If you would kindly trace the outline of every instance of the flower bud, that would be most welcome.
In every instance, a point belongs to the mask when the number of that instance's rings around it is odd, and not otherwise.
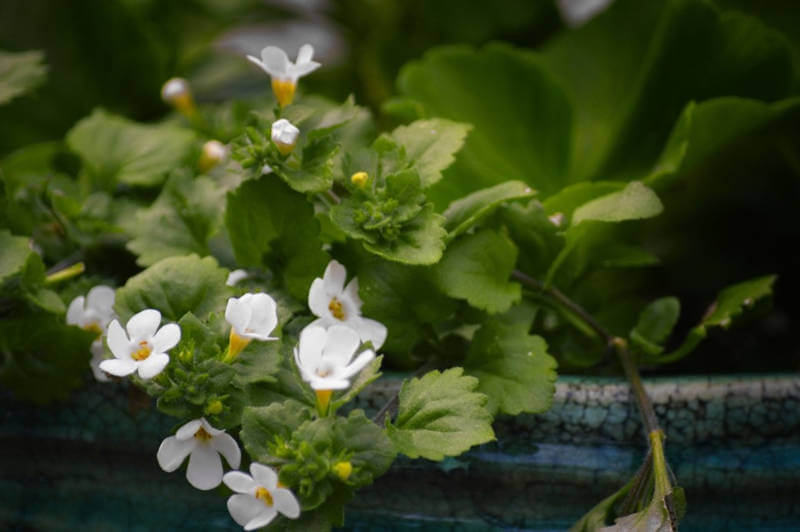
[[[332,466],[333,473],[343,481],[347,481],[352,472],[353,468],[351,462],[347,461],[341,461]]]
[[[351,183],[361,188],[365,186],[369,178],[367,172],[361,171],[354,173],[351,177]]]
[[[188,83],[185,79],[176,77],[170,79],[162,86],[161,95],[163,101],[173,107],[181,113],[188,117],[194,114],[195,110],[195,106],[192,93]]]
[[[295,146],[299,135],[299,129],[285,119],[280,119],[272,124],[271,131],[271,139],[281,154],[285,156],[289,155]]]
[[[227,158],[227,148],[220,142],[216,140],[210,140],[203,145],[202,152],[198,164],[200,171],[204,173],[209,171]]]
[[[205,415],[217,415],[221,413],[223,409],[223,403],[219,400],[213,400],[208,403],[205,409]]]

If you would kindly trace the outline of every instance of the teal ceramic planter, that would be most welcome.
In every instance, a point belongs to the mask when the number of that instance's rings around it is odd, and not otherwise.
[[[348,509],[348,530],[563,530],[604,497],[619,488],[640,464],[645,451],[645,440],[627,385],[620,380],[561,377],[552,409],[544,414],[500,419],[496,424],[497,441],[441,463],[400,459],[371,489],[361,491]],[[75,395],[69,403],[43,409],[6,400],[0,426],[0,530],[236,530],[221,496],[191,489],[181,473],[165,474],[156,465],[155,452],[161,440],[174,430],[174,421],[140,404],[141,396],[125,384],[93,385]],[[800,376],[691,377],[647,380],[646,385],[667,435],[667,454],[680,484],[686,489],[689,507],[681,530],[797,530],[800,522]],[[399,381],[385,378],[374,385],[358,405],[373,413],[395,391]]]

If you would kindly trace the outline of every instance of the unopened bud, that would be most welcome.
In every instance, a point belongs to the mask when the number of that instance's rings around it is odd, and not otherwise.
[[[198,164],[200,171],[204,173],[210,170],[226,159],[228,152],[226,147],[220,142],[216,140],[210,140],[203,145],[202,152]]]
[[[298,128],[285,119],[280,119],[272,124],[271,131],[271,140],[276,146],[278,150],[282,155],[287,156],[294,149],[300,132]]]
[[[554,225],[557,227],[559,227],[563,224],[564,220],[564,214],[559,212],[548,217],[549,221]]]
[[[362,171],[354,173],[351,177],[351,183],[359,187],[363,188],[366,184],[369,178],[367,172]]]
[[[162,87],[161,96],[163,101],[172,106],[187,117],[193,115],[195,111],[195,106],[193,96],[189,84],[184,78],[170,78]]]
[[[347,461],[342,461],[333,465],[332,469],[335,474],[343,481],[347,481],[352,472],[353,468],[351,462]]]
[[[216,415],[221,413],[223,409],[223,403],[219,400],[213,400],[208,403],[205,409],[205,413],[208,415]]]

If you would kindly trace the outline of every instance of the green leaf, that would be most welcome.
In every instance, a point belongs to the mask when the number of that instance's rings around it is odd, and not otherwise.
[[[648,354],[653,355],[659,354],[663,351],[662,344],[666,341],[676,324],[680,313],[680,304],[678,299],[674,297],[666,297],[653,301],[641,312],[637,325],[630,331],[630,340]]]
[[[312,412],[310,408],[292,400],[288,400],[281,403],[274,403],[268,406],[260,407],[246,407],[242,416],[242,429],[240,433],[240,437],[245,448],[250,456],[254,461],[267,462],[270,458],[269,444],[274,442],[277,436],[286,441],[291,440],[293,433],[303,424],[312,419]]]
[[[71,391],[83,385],[85,376],[89,371],[90,345],[97,338],[94,333],[64,323],[62,317],[51,315],[3,318],[0,323],[0,383],[19,399],[45,404],[57,399],[66,399]]]
[[[432,204],[427,204],[417,216],[403,226],[402,233],[397,240],[389,242],[383,241],[372,243],[364,243],[365,249],[389,260],[412,265],[426,265],[438,262],[445,247],[444,240],[448,232],[443,227],[444,217],[434,212]]]
[[[30,51],[13,53],[0,50],[0,106],[15,98],[32,90],[42,83],[46,77],[47,67],[42,64],[44,55],[41,51]]]
[[[288,159],[275,161],[270,165],[275,173],[297,192],[306,193],[312,193],[323,192],[331,188],[333,181],[333,171],[334,159],[340,147],[329,134],[320,138],[313,139],[303,146],[300,157],[293,156]]]
[[[438,209],[474,191],[494,186],[509,180],[521,181],[548,196],[565,185],[571,124],[571,109],[564,93],[543,67],[535,54],[495,43],[476,51],[466,47],[441,47],[427,52],[422,60],[409,63],[403,67],[397,82],[399,92],[424,108],[428,116],[437,116],[474,126],[455,162],[445,173],[445,177],[428,191]]]
[[[208,243],[213,234],[217,232],[221,224],[224,207],[224,191],[209,178],[202,176],[194,178],[190,174],[181,172],[171,175],[158,198],[151,207],[138,211],[133,219],[124,226],[133,237],[127,244],[128,249],[138,256],[137,263],[142,266],[149,266],[167,257],[195,253],[202,256],[209,254]]]
[[[160,311],[164,320],[177,321],[189,312],[204,320],[210,313],[223,311],[231,290],[226,286],[227,270],[218,266],[215,258],[209,257],[201,258],[195,255],[183,257],[174,257],[165,259],[151,266],[142,272],[128,279],[124,287],[118,289],[116,295],[115,309],[123,324],[134,314],[148,308],[153,308]]]
[[[619,490],[596,505],[568,530],[571,532],[596,532],[600,530],[617,515],[615,508],[623,499],[627,495],[634,483],[634,479],[632,479]]]
[[[300,300],[305,300],[311,283],[328,262],[328,255],[323,251],[319,235],[319,224],[314,217],[313,208],[302,196],[291,190],[273,176],[268,175],[256,180],[246,181],[228,195],[225,223],[237,261],[241,266],[268,267],[281,277],[291,295]]]
[[[14,236],[9,232],[5,230],[0,230],[0,285],[13,276],[20,274],[26,267],[27,262],[35,255],[29,244],[29,239],[25,237]]]
[[[757,20],[738,13],[720,11],[710,2],[679,0],[657,0],[646,2],[619,0],[590,23],[577,30],[566,32],[546,45],[542,60],[569,92],[575,112],[569,173],[573,179],[635,177],[644,176],[657,157],[682,109],[690,100],[705,100],[720,96],[737,96],[772,101],[789,95],[793,78],[791,53],[785,39],[777,32],[767,28]]]
[[[443,292],[452,297],[466,300],[473,306],[492,313],[503,312],[521,298],[521,288],[518,283],[509,281],[517,257],[517,248],[507,236],[489,229],[484,229],[479,232],[461,237],[450,245],[440,263],[435,266],[437,282]]]
[[[573,213],[577,208],[595,199],[621,190],[625,188],[626,183],[621,182],[595,181],[593,182],[583,182],[568,186],[548,198],[543,203],[544,208],[548,214],[563,214],[568,222],[572,219]]]
[[[390,133],[390,137],[400,146],[404,148],[407,159],[419,174],[422,187],[426,188],[441,180],[441,172],[450,166],[453,162],[455,153],[459,151],[471,126],[442,119],[419,120],[406,126],[400,126]]]
[[[423,336],[426,328],[453,313],[455,306],[453,301],[442,294],[436,284],[430,269],[416,266],[407,266],[375,258],[360,265],[358,273],[359,285],[359,294],[364,303],[362,310],[363,314],[379,321],[387,327],[388,335],[383,348],[387,353],[407,354]]]
[[[249,384],[259,382],[276,382],[274,375],[279,372],[281,356],[281,342],[276,340],[264,342],[253,339],[237,357],[233,365],[238,374],[238,382],[242,384]]]
[[[590,220],[608,222],[617,222],[629,220],[649,218],[660,214],[663,210],[663,206],[657,195],[650,189],[639,182],[631,182],[623,190],[600,197],[582,205],[575,210],[572,217],[572,224],[577,225],[584,221]]]
[[[519,181],[508,181],[492,187],[474,192],[465,197],[452,202],[443,213],[446,219],[445,227],[449,232],[449,238],[451,239],[463,233],[474,226],[482,219],[494,211],[505,202],[532,197],[535,193],[528,185]]]
[[[764,127],[769,123],[784,117],[796,115],[800,109],[800,98],[793,98],[769,104],[759,101],[740,98],[726,97],[709,100],[701,103],[689,102],[681,114],[659,158],[644,182],[651,187],[662,188],[676,180],[679,176],[720,151],[723,147]]]
[[[500,210],[500,216],[512,240],[517,244],[519,251],[518,268],[525,272],[538,277],[543,275],[564,244],[564,239],[560,232],[559,227],[550,220],[541,203],[536,200],[532,200],[526,205],[515,203],[508,204]]]
[[[384,356],[382,355],[376,357],[359,373],[345,392],[337,396],[331,401],[330,410],[331,414],[335,413],[339,408],[356,397],[363,390],[382,375],[380,371],[381,364]]]
[[[455,367],[442,372],[432,371],[421,377],[404,382],[399,393],[398,414],[393,424],[387,420],[387,434],[399,451],[412,458],[420,457],[440,461],[446,456],[456,456],[475,446],[495,439],[491,425],[492,417],[486,405],[488,400],[485,395],[477,392],[479,382],[476,378],[463,375],[463,368]]]
[[[170,123],[157,125],[140,124],[98,109],[75,125],[68,133],[66,138],[68,146],[82,158],[86,168],[95,181],[110,188],[117,183],[139,186],[154,186],[162,183],[168,172],[185,163],[194,150],[196,138],[193,132]]]
[[[466,372],[478,378],[480,382],[478,390],[486,394],[489,400],[487,407],[492,413],[499,411],[505,414],[516,415],[520,413],[538,413],[547,410],[550,406],[555,389],[556,371],[556,362],[547,352],[547,345],[542,337],[528,334],[530,322],[512,323],[500,318],[492,318],[483,324],[473,337],[464,366]]]

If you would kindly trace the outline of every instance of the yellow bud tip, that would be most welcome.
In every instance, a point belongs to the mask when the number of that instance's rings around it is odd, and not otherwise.
[[[216,415],[221,413],[223,409],[223,403],[219,400],[214,400],[209,402],[205,409],[205,413],[208,415]]]
[[[332,469],[335,474],[343,481],[347,481],[353,470],[352,464],[348,461],[343,461],[335,464]]]
[[[232,328],[230,332],[228,350],[223,360],[225,363],[231,363],[246,346],[250,343],[251,339],[246,337],[239,336],[235,331],[236,330]]]
[[[367,172],[361,171],[354,173],[351,177],[351,183],[359,187],[364,187],[369,179]]]
[[[200,158],[198,162],[198,166],[201,172],[205,173],[223,161],[224,161],[227,156],[227,149],[220,141],[212,140],[205,143],[203,146]]]
[[[322,414],[326,413],[329,405],[333,390],[315,390],[317,401],[318,411]]]
[[[195,105],[192,93],[188,83],[184,78],[171,78],[162,86],[161,95],[163,101],[173,107],[185,116],[190,117],[195,113]]]
[[[292,103],[294,96],[296,87],[296,83],[291,80],[282,80],[273,78],[271,82],[272,88],[280,107],[284,107]]]

